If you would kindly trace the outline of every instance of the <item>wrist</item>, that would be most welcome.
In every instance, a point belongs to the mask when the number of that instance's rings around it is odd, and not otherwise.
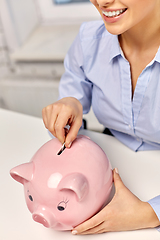
[[[148,228],[152,228],[156,227],[160,225],[160,222],[154,210],[148,202],[142,202],[143,204],[144,217],[146,226]]]

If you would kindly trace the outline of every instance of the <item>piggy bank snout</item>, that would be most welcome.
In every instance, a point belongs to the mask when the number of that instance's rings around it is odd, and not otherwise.
[[[43,207],[39,207],[32,215],[33,220],[44,225],[45,227],[49,228],[53,226],[56,222],[56,221],[53,214],[48,210]]]

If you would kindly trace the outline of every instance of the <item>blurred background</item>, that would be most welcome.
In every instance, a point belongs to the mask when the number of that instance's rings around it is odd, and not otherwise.
[[[41,117],[42,108],[57,100],[58,96],[58,87],[61,76],[64,72],[63,61],[68,49],[78,32],[82,22],[100,19],[99,13],[93,5],[87,0],[0,0],[0,108],[8,109],[14,111],[38,117]],[[103,128],[96,119],[91,109],[90,113],[84,116],[87,121],[87,126],[89,130],[101,131]]]

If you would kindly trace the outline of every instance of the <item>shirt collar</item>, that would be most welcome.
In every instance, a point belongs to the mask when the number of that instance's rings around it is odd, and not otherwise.
[[[160,63],[160,45],[158,49],[158,50],[154,59],[154,61],[156,61]]]
[[[146,67],[152,66],[155,61],[159,63],[160,63],[160,47],[159,47],[157,52],[154,58]]]
[[[114,58],[121,55],[125,60],[125,58],[124,54],[119,44],[118,37],[117,35],[112,35],[111,42],[110,54],[110,58],[109,62],[110,61]],[[149,65],[152,65],[156,60],[159,64],[160,62],[160,45],[159,47],[155,57],[150,63]]]
[[[108,61],[110,61],[114,58],[120,55],[122,55],[122,51],[119,44],[118,37],[117,35],[112,35],[111,41],[110,54],[110,60]]]

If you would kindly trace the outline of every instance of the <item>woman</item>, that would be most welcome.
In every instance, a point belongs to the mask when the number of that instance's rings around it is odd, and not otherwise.
[[[65,59],[65,73],[62,78],[60,84],[60,100],[44,108],[42,112],[45,126],[50,132],[69,148],[77,135],[82,123],[82,117],[83,113],[87,113],[92,105],[93,110],[100,123],[110,130],[114,136],[126,145],[135,151],[146,150],[160,150],[160,51],[159,47],[160,43],[160,0],[91,0],[101,15],[103,21],[97,21],[85,23],[81,26],[79,34],[72,45]],[[145,228],[152,228],[160,225],[160,196],[150,200],[147,202],[143,202],[131,193],[125,186],[120,178],[117,169],[114,169],[113,174],[116,192],[111,202],[96,215],[87,221],[76,227],[72,232],[74,234],[88,234],[115,231],[131,230]],[[70,127],[69,131],[66,135],[64,128],[68,123]]]

